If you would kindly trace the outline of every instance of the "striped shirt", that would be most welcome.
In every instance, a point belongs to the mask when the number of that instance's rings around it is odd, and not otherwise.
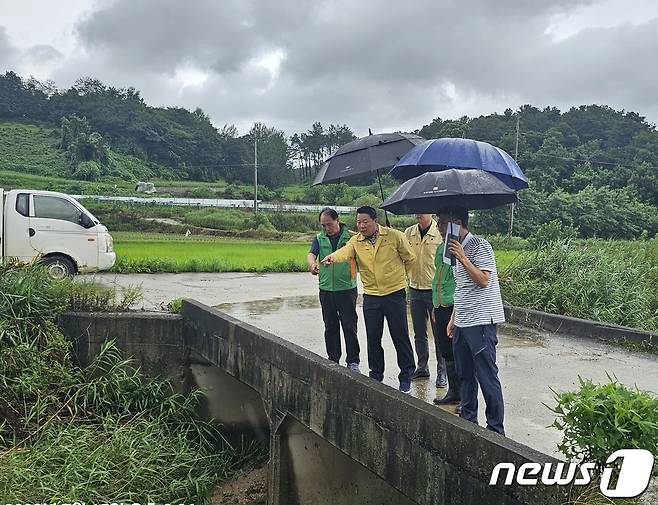
[[[493,250],[489,242],[483,238],[477,237],[468,233],[462,243],[465,254],[474,266],[481,270],[490,272],[489,282],[485,288],[480,287],[472,280],[467,271],[458,260],[454,268],[456,285],[454,298],[455,316],[455,327],[469,327],[481,325],[503,323],[505,319],[496,266]]]

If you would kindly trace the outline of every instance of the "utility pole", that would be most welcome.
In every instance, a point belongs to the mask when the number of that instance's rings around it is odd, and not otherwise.
[[[258,138],[254,136],[254,213],[258,212],[258,170],[257,149],[257,144]]]
[[[520,117],[517,111],[516,118],[516,129],[515,150],[514,159],[518,162],[518,155],[519,135],[519,131]],[[512,203],[510,213],[510,220],[509,225],[508,234],[511,238],[513,232],[514,212],[516,204]]]

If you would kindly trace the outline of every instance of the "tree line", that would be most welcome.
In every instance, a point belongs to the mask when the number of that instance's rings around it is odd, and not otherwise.
[[[71,153],[72,172],[85,179],[103,175],[103,153],[106,147],[170,169],[166,172],[177,178],[205,181],[224,179],[237,182],[251,182],[253,177],[254,143],[258,143],[259,178],[263,184],[274,188],[313,177],[317,165],[339,146],[356,138],[347,125],[330,125],[326,128],[318,121],[306,132],[295,133],[288,139],[282,130],[257,122],[246,135],[240,135],[232,124],[216,129],[208,115],[199,108],[192,111],[177,107],[150,107],[144,102],[138,90],[108,86],[93,78],[79,79],[70,89],[60,90],[50,81],[42,83],[33,78],[25,80],[12,71],[0,76],[0,120],[12,121],[19,120],[44,122],[72,133],[60,146]]]
[[[114,88],[92,78],[79,79],[70,89],[60,90],[53,83],[21,78],[12,71],[0,76],[0,120],[11,121],[43,122],[59,128],[62,137],[58,147],[65,151],[75,178],[91,179],[103,176],[112,160],[108,149],[130,155],[165,170],[167,176],[208,182],[222,178],[237,183],[253,182],[254,144],[258,143],[259,182],[273,190],[295,182],[309,183],[324,159],[355,136],[348,125],[324,125],[315,121],[308,130],[288,137],[274,126],[256,123],[247,134],[240,135],[232,124],[216,129],[207,114],[198,108],[192,111],[177,107],[148,107],[135,88]],[[618,111],[604,105],[582,105],[563,112],[554,107],[538,108],[526,104],[517,110],[507,109],[504,113],[444,120],[439,117],[414,131],[426,138],[463,137],[490,142],[515,156],[530,181],[530,189],[522,191],[514,228],[524,236],[553,216],[578,229],[586,236],[606,236],[616,233],[615,215],[634,215],[632,230],[646,230],[651,234],[658,232],[658,133],[654,125],[636,112]],[[477,220],[490,231],[506,232],[509,220],[505,209],[480,213]],[[353,198],[347,188],[323,189],[308,190],[308,196],[322,199],[322,203],[333,204]]]

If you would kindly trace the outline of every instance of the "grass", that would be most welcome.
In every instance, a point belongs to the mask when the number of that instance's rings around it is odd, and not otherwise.
[[[70,280],[52,281],[43,268],[0,264],[0,497],[12,503],[69,502],[84,500],[93,503],[109,502],[204,503],[217,482],[231,476],[241,467],[264,458],[264,450],[252,442],[231,446],[215,425],[199,417],[201,394],[198,390],[186,396],[176,393],[170,381],[157,379],[146,379],[130,360],[123,359],[113,341],[106,341],[97,357],[85,369],[75,365],[70,342],[54,324],[57,316],[70,308],[68,300],[76,297],[68,292],[73,286]],[[84,293],[89,294],[93,288],[85,285]]]
[[[306,257],[310,244],[305,242],[283,242],[225,239],[210,237],[186,237],[161,234],[120,233],[115,233],[115,248],[117,255],[117,263],[113,270],[120,273],[187,272],[301,272],[307,270]]]
[[[497,269],[499,273],[507,269],[516,259],[519,255],[521,251],[513,250],[505,250],[495,249],[494,252],[495,253]]]
[[[658,239],[632,242],[627,241],[575,240],[551,242],[535,250],[522,252],[516,259],[501,275],[501,285],[505,301],[510,304],[546,312],[600,321],[647,330],[658,330]]]

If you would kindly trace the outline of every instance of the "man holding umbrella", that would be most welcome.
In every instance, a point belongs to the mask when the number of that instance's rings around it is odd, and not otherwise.
[[[481,170],[467,170],[449,169],[436,172],[427,172],[406,181],[387,198],[381,207],[396,213],[404,214],[426,212],[431,208],[450,207],[452,214],[451,222],[460,225],[460,230],[449,231],[448,236],[458,234],[459,240],[450,240],[448,249],[455,259],[454,273],[456,286],[454,296],[454,311],[448,327],[448,335],[454,335],[453,350],[456,370],[462,381],[461,389],[462,417],[477,423],[477,401],[478,383],[482,389],[486,402],[487,428],[504,434],[503,421],[504,413],[503,400],[496,362],[495,347],[497,343],[496,324],[505,321],[492,246],[485,240],[468,233],[468,213],[465,209],[486,209],[518,201],[515,191],[501,181],[494,175]]]
[[[324,266],[356,259],[364,286],[363,309],[367,335],[369,376],[379,381],[384,379],[384,353],[381,343],[383,334],[384,320],[386,319],[396,352],[400,372],[398,376],[400,382],[399,390],[409,394],[411,386],[411,376],[415,368],[413,351],[409,337],[406,310],[407,273],[416,259],[415,255],[405,235],[400,231],[379,225],[375,208],[367,206],[357,208],[357,226],[359,233],[351,238],[344,247],[322,259]]]
[[[453,339],[453,348],[456,370],[461,380],[461,417],[477,424],[478,400],[478,384],[482,390],[486,405],[487,429],[504,435],[504,407],[502,389],[498,376],[496,361],[497,332],[496,325],[505,321],[503,306],[500,291],[494,254],[491,245],[485,239],[472,235],[468,230],[468,213],[465,209],[458,207],[451,209],[453,223],[460,225],[459,240],[449,240],[448,250],[456,258],[455,275],[456,287],[454,295],[454,309],[446,331]]]

